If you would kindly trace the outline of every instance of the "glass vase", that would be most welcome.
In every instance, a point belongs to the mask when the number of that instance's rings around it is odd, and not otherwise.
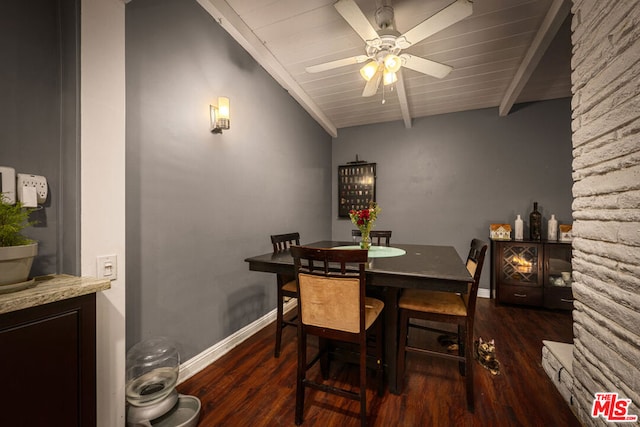
[[[369,233],[369,230],[363,230],[362,229],[361,234],[360,248],[368,250],[369,249],[371,245],[371,241]]]

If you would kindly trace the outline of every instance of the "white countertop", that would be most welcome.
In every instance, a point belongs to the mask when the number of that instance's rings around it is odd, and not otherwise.
[[[4,294],[0,294],[0,314],[16,311],[76,297],[109,289],[111,284],[109,279],[90,277],[81,277],[62,274],[60,275],[48,275],[35,278],[35,285],[27,289]]]

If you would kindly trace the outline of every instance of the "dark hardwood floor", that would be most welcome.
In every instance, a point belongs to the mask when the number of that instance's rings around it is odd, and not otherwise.
[[[386,394],[378,398],[375,392],[376,379],[372,373],[368,379],[367,409],[371,426],[580,426],[579,422],[545,373],[541,365],[542,339],[572,342],[572,321],[570,313],[511,306],[495,306],[495,300],[479,298],[476,315],[475,338],[494,339],[501,372],[496,377],[477,363],[474,370],[475,388],[475,414],[466,410],[463,378],[459,375],[457,362],[411,354],[407,355],[407,372],[403,395]],[[211,365],[177,387],[180,393],[197,396],[203,403],[199,426],[294,426],[296,355],[296,330],[290,327],[284,329],[281,355],[278,360],[273,357],[276,324],[271,324]],[[358,426],[359,403],[312,390],[307,390],[303,426]],[[331,365],[331,378],[341,384],[357,384],[357,367],[335,362]],[[434,340],[434,335],[421,331],[411,339]],[[319,375],[319,367],[314,367],[309,373]]]

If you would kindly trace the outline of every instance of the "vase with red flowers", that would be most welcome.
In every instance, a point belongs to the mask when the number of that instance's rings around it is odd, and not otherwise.
[[[357,226],[361,233],[362,239],[359,246],[363,249],[369,249],[371,244],[370,236],[370,232],[374,225],[377,217],[381,210],[377,203],[372,201],[367,209],[355,210],[350,210],[349,215],[352,222]]]

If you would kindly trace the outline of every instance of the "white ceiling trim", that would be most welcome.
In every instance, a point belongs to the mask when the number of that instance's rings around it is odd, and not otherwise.
[[[528,81],[538,64],[569,12],[571,5],[569,0],[554,0],[522,62],[504,96],[499,107],[499,115],[504,116],[508,115],[516,100]]]
[[[303,89],[299,85],[242,19],[225,0],[197,0],[200,5],[273,77],[332,137],[337,137],[337,128]]]

